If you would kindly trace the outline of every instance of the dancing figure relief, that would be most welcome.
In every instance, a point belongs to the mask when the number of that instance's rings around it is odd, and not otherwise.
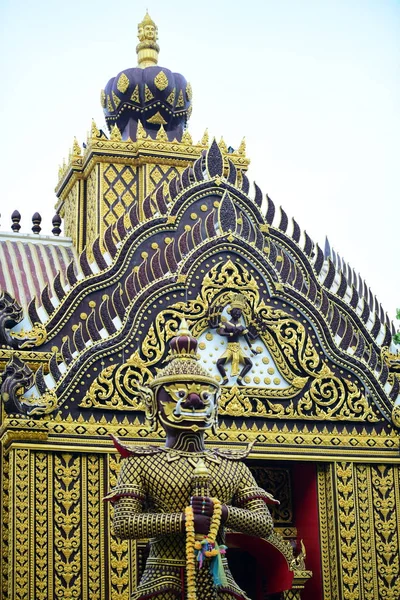
[[[227,338],[227,347],[224,353],[217,361],[216,365],[218,370],[222,377],[222,385],[228,384],[229,378],[227,373],[226,366],[231,362],[231,377],[237,377],[238,385],[243,385],[245,376],[253,368],[253,362],[250,357],[246,355],[241,345],[242,337],[247,343],[252,355],[257,355],[262,351],[253,348],[252,341],[258,337],[258,334],[242,324],[243,313],[246,305],[246,297],[242,294],[236,294],[230,304],[228,311],[231,318],[225,322],[221,320],[221,307],[215,311],[210,313],[210,326],[217,329],[217,333],[222,336]]]

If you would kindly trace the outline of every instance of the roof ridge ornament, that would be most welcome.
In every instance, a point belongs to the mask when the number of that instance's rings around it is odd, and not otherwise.
[[[158,29],[156,25],[149,15],[147,10],[143,20],[138,25],[138,35],[139,43],[136,48],[136,50],[138,57],[138,67],[143,69],[150,66],[154,66],[158,64],[158,56],[160,49],[157,43],[158,35]]]

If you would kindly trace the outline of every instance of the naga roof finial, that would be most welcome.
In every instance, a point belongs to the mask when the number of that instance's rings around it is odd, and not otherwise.
[[[147,10],[143,20],[138,25],[138,35],[139,43],[136,48],[136,50],[138,57],[138,67],[143,68],[150,66],[154,66],[158,64],[159,45],[157,44],[158,34],[158,29],[156,25],[149,15]]]

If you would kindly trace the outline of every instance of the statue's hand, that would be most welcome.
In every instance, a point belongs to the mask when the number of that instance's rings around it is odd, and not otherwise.
[[[192,505],[194,515],[198,514],[208,516],[206,517],[211,517],[213,513],[214,507],[212,500],[208,497],[198,496],[193,496],[191,499],[191,507]]]

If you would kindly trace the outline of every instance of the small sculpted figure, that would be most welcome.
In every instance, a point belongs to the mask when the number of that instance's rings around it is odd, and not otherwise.
[[[249,451],[213,450],[206,447],[204,441],[205,431],[216,430],[219,386],[215,379],[201,367],[197,359],[197,340],[191,336],[186,324],[182,322],[180,332],[170,343],[170,359],[166,367],[158,372],[145,396],[146,415],[154,431],[160,423],[166,434],[165,446],[128,447],[115,440],[118,449],[124,457],[117,485],[106,498],[114,503],[114,530],[117,537],[136,539],[150,538],[150,554],[141,580],[130,600],[144,600],[150,598],[161,600],[246,600],[247,596],[236,584],[230,572],[225,554],[225,527],[253,536],[267,538],[272,531],[273,523],[267,504],[276,502],[272,496],[258,486],[247,466],[241,461]]]
[[[243,379],[247,373],[251,370],[253,363],[250,357],[246,356],[243,351],[240,344],[240,338],[243,337],[246,341],[253,355],[258,354],[258,351],[253,349],[252,347],[251,334],[248,328],[241,324],[241,320],[244,308],[245,308],[246,300],[243,294],[236,294],[230,305],[230,312],[231,320],[224,322],[220,322],[217,331],[218,334],[227,338],[227,348],[223,355],[217,360],[217,367],[222,377],[222,385],[226,385],[229,381],[225,366],[231,361],[231,377],[237,376],[237,384],[243,385]],[[241,371],[238,370],[240,365],[243,365]]]

